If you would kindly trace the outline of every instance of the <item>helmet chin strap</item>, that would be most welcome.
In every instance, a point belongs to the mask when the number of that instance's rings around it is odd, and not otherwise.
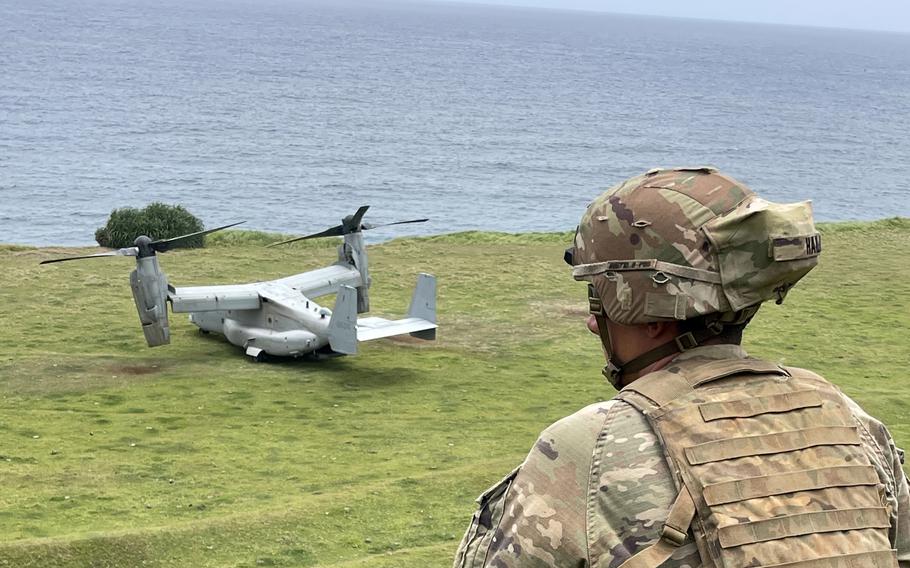
[[[612,343],[608,328],[606,322],[606,316],[601,299],[597,294],[592,284],[588,284],[589,298],[589,311],[595,318],[597,325],[599,338],[600,337],[607,360],[606,365],[602,368],[602,373],[609,383],[618,390],[622,390],[622,381],[623,365],[616,360],[613,354]]]
[[[624,363],[620,362],[613,353],[612,342],[606,320],[606,314],[601,300],[594,289],[593,285],[589,285],[589,311],[594,316],[597,323],[599,335],[608,361],[601,371],[609,383],[619,391],[623,388],[623,378],[625,374],[637,372],[668,356],[687,351],[699,346],[705,341],[720,334],[723,330],[723,325],[716,322],[702,329],[682,333],[671,340]]]

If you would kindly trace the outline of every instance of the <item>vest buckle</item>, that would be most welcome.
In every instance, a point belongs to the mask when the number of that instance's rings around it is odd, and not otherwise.
[[[699,344],[694,336],[691,332],[687,332],[674,338],[674,340],[680,352],[684,352],[696,348]]]
[[[665,524],[661,533],[661,538],[667,541],[676,547],[680,547],[685,543],[687,536],[686,532],[682,532],[675,528]]]

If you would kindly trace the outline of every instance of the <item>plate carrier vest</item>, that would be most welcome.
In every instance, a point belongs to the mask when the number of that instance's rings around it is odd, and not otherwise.
[[[889,539],[891,513],[884,498],[884,485],[861,444],[869,435],[849,410],[844,394],[822,378],[804,369],[785,368],[759,359],[690,359],[671,363],[667,368],[644,376],[627,386],[616,396],[644,413],[660,441],[679,492],[657,542],[630,557],[620,568],[656,568],[686,541],[691,526],[704,568],[898,568],[897,558]]]

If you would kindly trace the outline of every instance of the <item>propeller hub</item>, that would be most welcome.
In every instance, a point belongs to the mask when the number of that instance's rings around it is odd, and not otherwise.
[[[348,234],[353,233],[358,231],[362,229],[359,219],[355,218],[355,215],[348,215],[343,218],[342,223],[342,228],[343,234]]]
[[[144,235],[140,235],[134,240],[134,244],[138,249],[138,257],[143,258],[141,257],[155,256],[155,251],[151,245],[153,241],[150,237]]]

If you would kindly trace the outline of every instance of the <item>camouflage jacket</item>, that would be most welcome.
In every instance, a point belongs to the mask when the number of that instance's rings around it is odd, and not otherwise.
[[[479,507],[458,550],[454,568],[571,567],[616,568],[635,553],[656,541],[677,492],[659,443],[645,417],[627,403],[614,399],[589,406],[545,429],[523,463],[478,499]],[[884,426],[851,401],[852,410],[859,425],[870,435],[863,437],[866,450],[881,479],[892,515],[890,536],[892,547],[898,550],[899,568],[910,568],[910,491],[902,467],[903,455]],[[680,355],[678,359],[696,356],[723,359],[746,356],[741,348],[729,344],[697,348]],[[696,546],[691,540],[661,566],[668,568],[696,568],[702,565]]]

